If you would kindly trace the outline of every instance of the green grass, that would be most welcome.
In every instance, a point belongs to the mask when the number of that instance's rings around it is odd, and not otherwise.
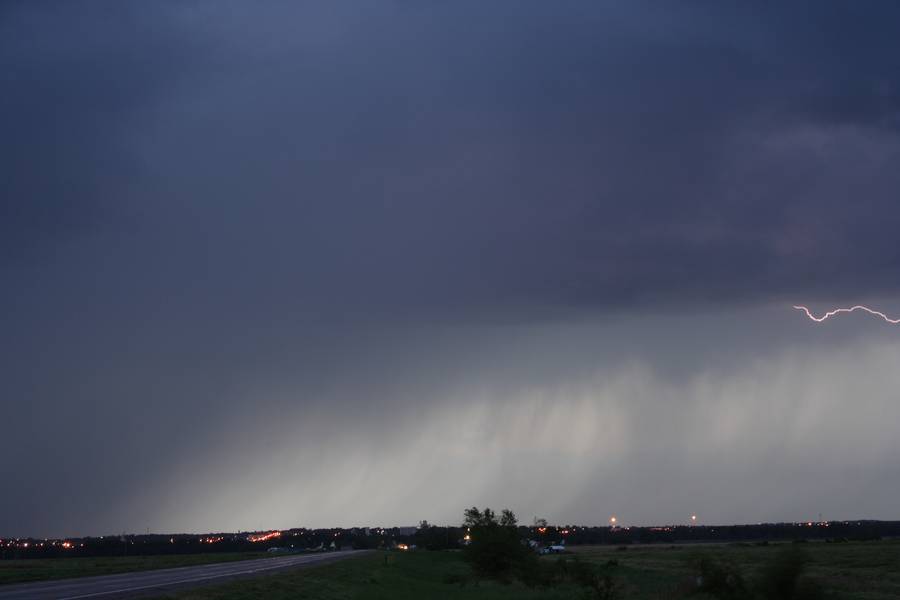
[[[0,560],[0,584],[20,583],[25,582],[111,574],[203,564],[269,557],[267,553],[255,553],[229,553],[116,557],[73,557],[38,559]]]
[[[518,584],[505,585],[490,581],[460,583],[446,583],[447,577],[454,575],[465,578],[469,576],[469,569],[458,552],[433,552],[421,551],[408,553],[386,552],[380,551],[326,565],[299,569],[208,587],[191,589],[168,595],[162,598],[241,600],[264,598],[275,600],[288,599],[342,600],[349,599],[396,600],[420,599],[525,600],[551,599],[560,600],[578,597],[578,589],[571,586],[561,586],[551,591],[535,591]]]
[[[418,551],[410,553],[379,552],[326,565],[281,572],[266,576],[173,593],[164,598],[207,600],[240,600],[262,597],[273,599],[297,598],[315,600],[371,599],[400,600],[417,598],[494,600],[586,598],[583,589],[567,584],[544,590],[532,590],[517,583],[506,585],[489,581],[474,582],[459,553]],[[578,559],[604,564],[613,559],[619,563],[613,569],[619,590],[618,598],[632,600],[659,600],[683,597],[694,576],[690,562],[702,553],[735,563],[749,581],[782,549],[791,545],[784,543],[765,546],[737,545],[634,546],[625,551],[610,547],[573,547]],[[802,545],[811,558],[806,574],[824,586],[830,598],[848,600],[883,600],[900,598],[900,540],[837,544],[811,543]],[[544,561],[556,561],[558,557],[544,557]],[[447,581],[467,580],[465,584]]]
[[[717,559],[734,562],[747,579],[752,580],[773,557],[791,543],[781,543],[764,546],[739,544],[695,546],[691,545],[630,547],[625,551],[610,547],[575,547],[576,553],[581,558],[602,564],[610,560],[618,561],[617,571],[623,584],[625,598],[669,598],[689,582],[693,574],[690,565],[691,560],[704,553]],[[830,544],[819,542],[799,545],[811,559],[804,573],[823,587],[832,597],[849,600],[884,600],[900,598],[900,540]]]
[[[274,599],[299,598],[322,600],[354,599],[397,600],[417,598],[495,600],[560,600],[566,598],[585,598],[583,590],[567,584],[544,590],[532,590],[518,583],[506,585],[490,581],[474,582],[469,569],[458,552],[436,552],[419,551],[410,553],[376,552],[329,564],[279,572],[264,576],[175,592],[164,598],[238,600],[262,597]],[[574,554],[581,560],[604,564],[612,560],[618,562],[613,570],[620,591],[618,598],[632,600],[658,600],[681,597],[693,578],[691,560],[703,553],[736,564],[747,580],[752,580],[777,553],[790,543],[764,545],[737,545],[630,546],[627,551],[607,546],[573,547]],[[835,544],[811,543],[801,545],[811,558],[806,574],[824,587],[835,600],[884,600],[900,598],[900,540]],[[114,573],[254,558],[265,554],[201,554],[135,557],[70,558],[8,561],[0,561],[0,582],[7,583]],[[552,562],[559,558],[549,555],[541,560]]]

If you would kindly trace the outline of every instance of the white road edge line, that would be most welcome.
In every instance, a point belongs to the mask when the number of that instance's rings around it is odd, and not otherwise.
[[[285,563],[273,566],[262,567],[255,569],[213,575],[175,581],[157,583],[155,584],[98,592],[61,598],[60,600],[73,600],[131,591],[160,587],[164,587],[186,583],[230,576],[247,574],[262,571],[288,567],[306,562],[312,563],[320,561],[314,560],[299,560],[289,563]],[[326,557],[313,557],[321,560]]]

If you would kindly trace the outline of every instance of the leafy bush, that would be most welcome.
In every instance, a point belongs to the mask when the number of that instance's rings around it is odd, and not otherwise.
[[[803,576],[803,572],[809,560],[808,556],[802,549],[795,547],[789,547],[780,551],[763,570],[758,586],[759,591],[763,597],[775,600],[814,600],[825,597],[822,589],[814,582]]]
[[[562,579],[556,566],[542,561],[533,553],[529,553],[529,555],[524,557],[516,566],[515,573],[517,578],[530,588],[545,588],[559,583]]]
[[[526,571],[523,564],[534,558],[533,553],[523,543],[516,526],[516,518],[512,511],[503,510],[499,519],[491,509],[486,508],[483,512],[474,507],[465,511],[464,526],[467,530],[468,544],[463,551],[463,558],[469,562],[476,576],[492,578],[504,581],[510,581],[514,575],[519,575]]]
[[[617,583],[613,577],[611,567],[607,566],[606,568],[601,567],[576,560],[574,561],[573,580],[576,584],[585,587],[589,590],[590,597],[597,600],[611,600],[616,597],[618,589]]]
[[[733,562],[717,560],[707,555],[701,555],[694,563],[698,574],[696,579],[697,585],[697,591],[709,594],[717,598],[732,600],[750,598],[746,584],[741,573]]]
[[[722,600],[748,600],[752,599],[779,600],[820,600],[825,597],[822,587],[802,574],[809,559],[801,547],[793,545],[780,551],[764,567],[759,578],[749,587],[736,565],[728,561],[717,560],[705,554],[695,560],[696,584],[694,592],[703,593]]]

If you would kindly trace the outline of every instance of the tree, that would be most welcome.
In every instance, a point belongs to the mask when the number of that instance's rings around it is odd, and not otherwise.
[[[483,512],[476,507],[464,510],[464,521],[463,526],[467,529],[468,543],[463,552],[463,556],[471,565],[476,576],[489,577],[507,581],[526,568],[525,564],[536,557],[523,542],[516,527],[517,521],[515,514],[511,510],[503,509],[500,518],[489,508],[485,508]]]
[[[503,509],[500,520],[500,525],[506,527],[515,527],[517,524],[517,519],[515,515],[511,510],[507,509]]]
[[[434,526],[423,520],[420,523],[415,535],[416,544],[420,547],[429,550],[442,550],[458,547],[457,541],[459,537],[459,531],[455,528]]]

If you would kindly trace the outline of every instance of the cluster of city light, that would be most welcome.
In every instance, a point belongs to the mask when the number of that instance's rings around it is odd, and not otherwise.
[[[273,531],[268,533],[260,534],[256,534],[248,536],[248,541],[253,542],[262,542],[277,538],[283,534],[279,531]]]
[[[818,323],[820,323],[835,315],[842,313],[851,313],[858,310],[864,311],[874,316],[880,317],[885,321],[891,324],[900,324],[900,319],[894,319],[881,312],[862,305],[857,305],[847,308],[839,308],[825,312],[822,316],[816,317],[806,306],[796,305],[793,308],[804,312],[808,318]]]
[[[206,543],[211,544],[221,542],[224,540],[224,536],[209,536],[211,537],[202,538],[200,539],[200,543]]]
[[[19,538],[14,539],[0,539],[0,546],[26,548],[39,548],[47,546],[54,547],[58,546],[67,549],[71,549],[77,546],[70,541],[52,540],[46,540],[39,542],[26,541]],[[82,542],[81,547],[85,546]]]
[[[577,532],[578,528],[577,526],[565,525],[564,529],[558,530],[565,535]],[[618,528],[618,518],[613,514],[609,519],[609,524],[611,528]],[[537,532],[542,534],[546,533],[548,528],[544,526],[536,527]],[[697,515],[693,513],[690,517],[690,521],[693,526],[697,521]]]

